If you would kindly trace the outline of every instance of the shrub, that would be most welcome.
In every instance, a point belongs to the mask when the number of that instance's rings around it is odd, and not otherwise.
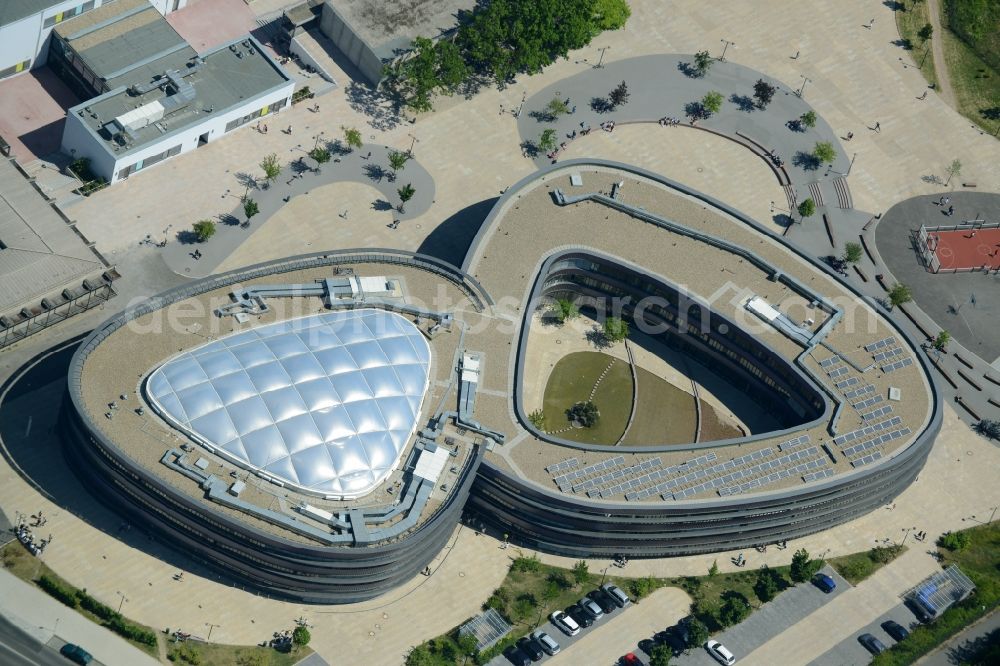
[[[529,557],[518,557],[512,562],[511,567],[512,570],[522,572],[535,572],[539,571],[541,567],[541,563],[536,554]]]
[[[902,552],[903,545],[893,545],[891,546],[880,546],[872,548],[868,554],[869,559],[876,563],[885,564],[890,562]]]
[[[617,317],[608,317],[603,324],[603,334],[608,341],[614,343],[624,340],[629,335],[629,327],[627,322]]]
[[[809,559],[809,553],[804,549],[799,549],[793,556],[790,572],[791,578],[794,582],[805,582],[811,579],[819,570],[824,565],[823,560],[813,560]]]
[[[810,110],[802,114],[799,119],[804,126],[811,128],[815,127],[817,119],[817,114],[813,111]]]
[[[524,593],[515,600],[513,611],[516,620],[524,620],[531,616],[538,606],[538,601],[534,594],[528,593]]]
[[[80,606],[86,610],[92,613],[101,619],[107,621],[118,615],[116,611],[110,607],[100,602],[85,592],[78,593],[79,602]]]
[[[699,618],[694,617],[687,622],[688,634],[688,648],[698,647],[704,644],[709,639],[709,631],[706,625]]]
[[[781,574],[765,565],[758,572],[754,587],[754,591],[760,601],[765,603],[775,598],[780,590],[784,581]]]
[[[131,623],[127,621],[119,615],[116,614],[111,620],[106,623],[107,628],[127,639],[149,646],[157,646],[157,641],[156,633],[150,630]]]
[[[639,599],[646,596],[657,589],[657,583],[655,579],[651,577],[645,577],[643,578],[634,579],[629,582],[629,590],[634,598]]]
[[[211,220],[205,219],[193,224],[193,230],[196,237],[199,242],[204,242],[211,238],[216,232],[216,224]]]
[[[567,418],[571,421],[575,421],[584,427],[592,427],[597,424],[600,418],[600,412],[594,403],[589,401],[575,403],[571,408],[567,410]]]
[[[185,643],[180,643],[168,653],[168,659],[172,662],[182,662],[193,666],[197,666],[202,663],[201,655],[195,646]]]
[[[747,599],[741,594],[734,592],[728,592],[724,594],[725,598],[722,605],[719,610],[718,619],[724,627],[732,626],[738,624],[748,617],[751,612],[751,608]]]
[[[573,569],[573,574],[574,582],[579,585],[587,583],[590,577],[588,565],[583,559],[574,564]]]
[[[72,608],[76,608],[79,600],[75,589],[63,583],[57,579],[44,573],[37,581],[38,586],[50,595],[67,606]]]
[[[964,532],[949,532],[938,538],[938,545],[951,551],[956,552],[964,550],[970,544],[970,538],[968,534]]]

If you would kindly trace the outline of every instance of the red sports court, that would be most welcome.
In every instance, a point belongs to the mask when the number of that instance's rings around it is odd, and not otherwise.
[[[946,271],[989,270],[1000,271],[1000,224],[996,223],[987,224],[977,223],[949,227],[921,228],[920,237],[929,266],[933,272]]]

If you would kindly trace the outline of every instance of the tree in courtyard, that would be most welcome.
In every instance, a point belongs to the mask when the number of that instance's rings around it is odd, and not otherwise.
[[[573,300],[566,298],[559,298],[550,306],[551,312],[554,313],[559,323],[562,324],[569,320],[577,318],[580,314],[579,309]]]
[[[814,111],[810,110],[802,114],[799,118],[800,122],[805,126],[809,128],[815,127],[817,120],[817,115]]]
[[[861,259],[863,255],[863,249],[860,243],[854,242],[849,242],[845,244],[845,249],[843,257],[843,261],[852,264],[858,263]]]
[[[405,666],[438,666],[440,662],[437,656],[433,654],[428,646],[424,645],[417,645],[408,654],[405,661]]]
[[[591,401],[576,402],[571,408],[567,410],[567,416],[569,420],[578,423],[582,426],[588,428],[595,426],[600,418],[600,413],[596,405]]]
[[[694,54],[695,67],[699,76],[705,76],[713,64],[713,60],[708,51],[701,51]]]
[[[799,549],[793,556],[790,569],[791,580],[797,583],[809,581],[821,569],[824,564],[823,560],[819,559],[815,560],[810,559],[809,553],[804,549]]]
[[[389,164],[391,171],[391,177],[394,181],[398,172],[404,169],[406,163],[411,157],[408,152],[396,151],[394,150],[389,152],[388,157]]]
[[[933,343],[935,349],[940,352],[944,352],[951,339],[951,335],[946,331],[942,330],[937,335]]]
[[[264,172],[267,183],[273,183],[279,176],[281,169],[281,165],[276,154],[272,153],[265,157],[259,165]]]
[[[463,55],[457,44],[451,40],[440,40],[435,45],[438,90],[447,94],[452,94],[468,79],[471,73]]]
[[[814,147],[812,156],[821,163],[825,163],[832,164],[836,156],[836,152],[833,146],[830,142],[817,142]]]
[[[629,331],[628,323],[617,317],[609,317],[604,321],[603,328],[604,337],[611,343],[617,343],[627,338]]]
[[[252,218],[259,213],[259,206],[253,199],[249,199],[244,202],[244,211],[248,224]]]
[[[576,585],[583,585],[588,582],[590,577],[587,562],[584,560],[579,560],[574,565],[572,570],[573,572],[573,579]]]
[[[324,147],[318,146],[309,151],[309,156],[320,166],[330,161],[331,157],[330,151]]]
[[[931,39],[933,34],[933,27],[931,23],[926,23],[917,33],[918,37],[924,42],[925,42]]]
[[[349,149],[360,149],[363,144],[361,132],[355,128],[342,127],[344,134],[345,141]]]
[[[478,649],[478,641],[474,634],[470,632],[458,634],[456,641],[460,650],[463,655],[474,656]]]
[[[705,643],[709,637],[709,631],[705,623],[696,617],[692,617],[687,623],[688,634],[687,647],[689,648],[699,647]]]
[[[593,33],[595,35],[602,31],[609,30],[617,30],[624,26],[631,14],[628,4],[623,0],[595,0],[593,4],[593,24],[594,28]]]
[[[669,666],[670,660],[673,655],[672,649],[669,645],[660,643],[653,646],[650,651],[650,666]]]
[[[959,176],[961,172],[962,168],[962,164],[959,160],[955,159],[945,169],[948,174],[948,179],[945,184],[946,188],[950,183],[953,177]]]
[[[398,208],[399,212],[401,213],[405,212],[405,204],[415,195],[415,189],[413,188],[411,183],[407,183],[406,185],[398,189],[397,193],[400,199],[400,204]]]
[[[708,573],[709,578],[715,578],[719,573],[719,568],[717,562],[717,560],[713,560],[713,565],[709,568]]]
[[[216,224],[211,220],[205,219],[194,223],[193,230],[199,242],[205,242],[215,234],[216,230]]]
[[[569,113],[570,109],[567,103],[559,97],[555,97],[546,105],[545,110],[546,113],[551,119]]]
[[[713,91],[706,94],[701,100],[700,105],[703,111],[703,115],[706,119],[721,109],[723,98],[722,94],[716,91]]]
[[[899,306],[912,301],[912,294],[909,288],[903,284],[897,283],[888,291],[888,298],[891,308]]]
[[[762,79],[758,79],[754,85],[754,97],[757,101],[758,108],[765,109],[772,99],[776,91],[776,87]]]
[[[543,411],[539,409],[532,412],[528,415],[528,419],[534,427],[540,430],[544,430],[545,426],[545,416]]]
[[[765,566],[758,570],[754,587],[754,591],[756,595],[761,602],[765,603],[773,599],[781,589],[783,581],[781,574],[765,565]]]
[[[719,610],[719,621],[724,626],[733,626],[740,623],[750,614],[751,610],[749,602],[743,594],[732,591],[723,594],[724,600]]]
[[[554,129],[549,128],[542,132],[538,141],[538,149],[544,152],[548,152],[552,150],[556,147],[556,133]]]
[[[812,216],[816,211],[815,203],[811,198],[807,198],[798,205],[797,210],[798,213],[802,219]]]
[[[624,80],[612,90],[609,95],[609,100],[612,110],[628,102],[630,96],[626,82]]]
[[[311,635],[307,627],[303,626],[297,626],[293,632],[292,637],[293,642],[296,646],[303,647],[309,644],[311,639]]]

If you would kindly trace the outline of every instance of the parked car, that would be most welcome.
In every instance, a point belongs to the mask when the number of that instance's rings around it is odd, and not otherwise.
[[[618,666],[645,666],[644,662],[636,655],[633,653],[629,653],[622,656],[618,661]]]
[[[538,644],[545,653],[551,656],[560,652],[560,645],[547,633],[541,630],[537,630],[531,634],[531,638],[538,643]]]
[[[612,600],[610,596],[600,590],[594,590],[586,594],[588,598],[598,605],[604,614],[609,614],[618,609],[617,604]]]
[[[614,602],[620,609],[631,603],[631,601],[627,594],[617,586],[612,584],[605,584],[600,587]]]
[[[531,661],[538,661],[545,655],[541,647],[533,638],[527,637],[523,637],[517,641],[517,647],[523,652],[530,657]]]
[[[60,654],[70,660],[82,666],[87,666],[93,659],[92,655],[81,647],[79,645],[66,643],[60,650]]]
[[[859,636],[858,641],[875,656],[883,652],[888,648],[877,638],[868,632]]]
[[[585,597],[578,602],[578,606],[595,620],[603,617],[604,613],[601,607],[589,598]]]
[[[567,614],[582,628],[588,628],[594,624],[594,617],[577,605],[573,605],[566,609]]]
[[[514,666],[531,666],[531,658],[516,646],[511,646],[504,651],[504,657]]]
[[[550,616],[551,623],[569,636],[576,636],[580,631],[580,625],[569,615],[563,611],[555,611]]]
[[[736,659],[734,655],[718,641],[710,640],[706,642],[705,647],[709,654],[719,662],[725,666],[731,666],[736,663]]]
[[[826,593],[829,593],[836,589],[836,583],[834,579],[828,575],[822,573],[818,573],[814,576],[813,581],[814,585]]]
[[[904,627],[898,623],[892,620],[887,620],[880,625],[885,630],[888,635],[898,642],[903,640],[909,636],[909,631]]]

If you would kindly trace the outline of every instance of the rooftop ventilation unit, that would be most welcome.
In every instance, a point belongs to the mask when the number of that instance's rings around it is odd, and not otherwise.
[[[154,101],[127,112],[115,118],[114,123],[118,125],[122,130],[132,132],[143,128],[162,119],[165,113],[165,106],[159,101]]]

